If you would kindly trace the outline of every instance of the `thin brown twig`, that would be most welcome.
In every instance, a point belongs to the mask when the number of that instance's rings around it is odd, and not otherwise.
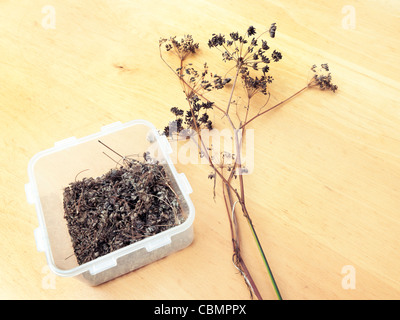
[[[257,118],[266,113],[273,110],[287,102],[311,87],[312,86],[308,85],[306,86],[282,101],[258,114],[254,116],[246,122],[241,125],[239,129],[243,128],[253,121]]]

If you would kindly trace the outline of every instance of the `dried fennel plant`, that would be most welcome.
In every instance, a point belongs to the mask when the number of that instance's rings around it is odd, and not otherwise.
[[[332,83],[332,78],[327,64],[322,64],[320,68],[315,65],[310,69],[315,73],[307,85],[280,102],[272,106],[268,106],[270,95],[270,85],[274,79],[269,74],[270,66],[282,60],[282,55],[279,51],[270,49],[266,37],[274,38],[277,26],[274,22],[270,28],[256,37],[256,29],[251,25],[243,36],[237,32],[232,32],[227,36],[220,34],[213,34],[208,43],[208,48],[214,48],[220,51],[223,61],[230,65],[225,77],[209,72],[207,63],[204,64],[202,70],[197,70],[188,60],[196,55],[200,45],[194,41],[192,35],[187,35],[180,39],[173,37],[159,40],[160,58],[174,73],[180,82],[188,104],[186,111],[176,107],[170,108],[175,117],[165,128],[163,133],[171,138],[190,137],[197,143],[198,150],[201,156],[206,158],[212,170],[208,178],[214,179],[214,189],[216,185],[216,178],[221,180],[222,192],[228,215],[233,249],[233,264],[240,272],[250,290],[251,296],[255,295],[258,299],[262,299],[260,293],[242,256],[239,241],[235,211],[239,205],[253,235],[278,299],[282,299],[281,295],[256,232],[246,205],[245,186],[243,176],[247,169],[242,163],[243,151],[243,138],[250,123],[309,89],[316,88],[336,92],[337,86]],[[221,152],[219,157],[213,156],[213,151],[204,140],[201,133],[204,129],[214,129],[209,113],[210,110],[221,115],[215,119],[225,118],[233,133],[234,153]],[[218,90],[228,93],[226,105],[222,106],[210,100],[209,95]],[[178,62],[175,66],[168,62],[174,55]],[[264,97],[263,103],[254,100],[256,96]],[[241,96],[245,97],[240,104]]]

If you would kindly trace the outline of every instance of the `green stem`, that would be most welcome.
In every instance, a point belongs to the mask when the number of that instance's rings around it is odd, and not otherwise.
[[[279,300],[282,300],[282,297],[280,293],[279,289],[272,273],[272,271],[269,265],[266,257],[263,250],[260,242],[257,235],[252,223],[251,222],[249,218],[247,216],[247,220],[252,232],[256,242],[258,248],[263,259],[265,265],[276,294]]]

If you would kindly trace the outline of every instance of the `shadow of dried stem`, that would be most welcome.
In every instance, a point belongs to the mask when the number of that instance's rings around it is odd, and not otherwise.
[[[171,112],[175,115],[175,120],[171,121],[164,129],[164,134],[172,138],[192,136],[191,133],[196,133],[198,138],[196,142],[199,151],[207,160],[213,172],[208,177],[214,180],[214,189],[216,185],[216,179],[220,179],[222,191],[231,232],[231,236],[233,251],[232,259],[234,266],[238,269],[250,291],[251,297],[255,296],[261,300],[261,295],[242,256],[236,215],[237,205],[240,205],[243,215],[247,221],[278,299],[282,297],[253,224],[246,205],[245,188],[243,173],[246,169],[242,162],[242,142],[248,125],[255,120],[273,110],[283,105],[309,89],[314,88],[336,92],[337,86],[332,83],[332,77],[327,64],[322,64],[319,70],[315,64],[311,69],[315,74],[307,85],[275,105],[268,107],[270,95],[270,86],[274,79],[268,74],[272,64],[279,62],[282,58],[282,54],[276,50],[272,51],[264,36],[275,37],[277,27],[274,22],[270,28],[256,37],[256,29],[251,25],[243,35],[233,31],[227,36],[220,34],[213,34],[208,43],[209,48],[216,49],[221,53],[223,61],[233,65],[224,77],[210,72],[205,62],[201,71],[195,69],[192,64],[187,62],[188,58],[194,56],[199,48],[199,44],[195,43],[191,35],[187,35],[178,40],[175,36],[168,39],[160,39],[159,43],[160,57],[167,66],[178,78],[189,106],[186,111],[176,107],[171,108]],[[201,130],[205,128],[212,129],[213,125],[208,114],[210,109],[220,113],[228,121],[230,129],[234,132],[233,137],[236,155],[233,164],[226,164],[222,161],[216,161],[201,135]],[[207,97],[209,93],[226,88],[229,83],[230,88],[226,106],[221,106],[212,101]],[[240,86],[245,94],[246,100],[241,115],[238,111],[238,103],[235,94]],[[164,50],[179,60],[176,69],[165,59],[163,54]],[[265,100],[261,105],[257,105],[259,99],[255,101],[254,96],[264,96]],[[233,71],[233,77],[225,77]],[[235,187],[234,181],[238,181],[239,186]]]

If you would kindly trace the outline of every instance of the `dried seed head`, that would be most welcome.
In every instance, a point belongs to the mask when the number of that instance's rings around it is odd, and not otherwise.
[[[165,50],[173,52],[180,57],[180,59],[184,60],[189,54],[194,54],[199,48],[199,44],[195,42],[194,41],[192,35],[184,35],[181,39],[177,39],[176,36],[172,37],[168,39],[163,38],[159,40],[159,44],[160,48],[165,44]]]
[[[248,31],[247,29],[247,34],[249,37],[256,34],[256,30],[253,26],[249,26]]]
[[[328,90],[333,92],[337,92],[338,86],[332,83],[332,76],[330,72],[329,71],[329,67],[327,63],[323,63],[325,64],[321,64],[321,66],[320,70],[317,70],[317,66],[313,65],[311,69],[314,73],[313,79],[311,83],[311,86],[317,86],[322,90]]]
[[[271,38],[274,38],[275,37],[275,33],[277,28],[276,23],[272,23],[270,27],[269,31]]]

